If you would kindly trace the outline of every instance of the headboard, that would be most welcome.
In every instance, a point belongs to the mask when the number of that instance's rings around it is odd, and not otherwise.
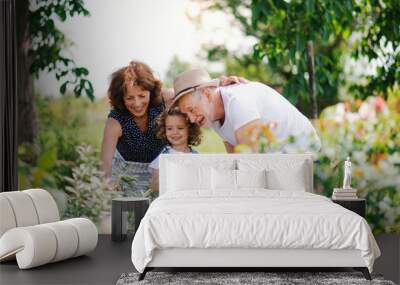
[[[305,191],[313,193],[313,158],[312,154],[163,154],[160,156],[159,181],[159,190],[161,195],[167,192],[167,186],[171,175],[167,175],[171,170],[171,166],[176,165],[182,165],[186,167],[197,166],[209,166],[226,169],[253,169],[257,167],[260,167],[268,169],[277,169],[284,175],[290,175],[292,170],[301,168],[301,176],[304,172],[304,178],[303,182]]]

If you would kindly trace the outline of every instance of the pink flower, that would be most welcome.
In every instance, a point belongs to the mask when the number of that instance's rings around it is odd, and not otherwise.
[[[386,108],[386,104],[384,99],[381,97],[375,97],[374,104],[375,112],[378,113],[382,112]]]

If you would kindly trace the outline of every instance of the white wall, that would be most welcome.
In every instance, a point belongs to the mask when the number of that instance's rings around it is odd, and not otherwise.
[[[229,46],[237,44],[243,44],[243,38],[238,30],[232,29],[229,22],[223,13],[203,15],[202,25],[196,25],[187,17],[199,14],[199,4],[189,0],[85,0],[86,6],[91,13],[91,17],[76,17],[58,25],[61,29],[74,44],[68,48],[67,54],[73,58],[77,64],[88,68],[90,72],[89,78],[94,85],[96,98],[106,96],[109,76],[116,69],[127,64],[131,59],[137,59],[145,62],[163,79],[171,59],[175,55],[198,66],[203,64],[196,57],[203,43],[209,42],[218,43],[225,43]],[[36,91],[44,95],[53,96],[58,95],[59,85],[52,75],[42,74],[35,85]]]

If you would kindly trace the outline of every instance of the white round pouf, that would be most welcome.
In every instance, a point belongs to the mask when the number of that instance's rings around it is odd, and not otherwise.
[[[96,226],[89,220],[85,218],[75,218],[71,219],[62,221],[68,223],[74,226],[77,231],[79,240],[78,248],[74,256],[74,257],[82,255],[87,253],[95,249],[98,241],[98,232]]]
[[[45,224],[43,226],[48,228],[52,230],[52,231],[56,237],[57,243],[57,250],[55,255],[51,262],[56,262],[62,260],[67,259],[74,256],[78,249],[78,243],[79,241],[78,234],[75,229],[71,224],[62,221],[58,222]]]
[[[46,190],[40,189],[30,189],[23,191],[18,191],[4,192],[0,193],[0,262],[16,259],[20,269],[27,269],[53,262],[55,262],[85,254],[95,249],[98,241],[98,234],[96,226],[89,219],[83,218],[75,218],[63,221],[59,221],[60,218],[57,206],[53,198]]]

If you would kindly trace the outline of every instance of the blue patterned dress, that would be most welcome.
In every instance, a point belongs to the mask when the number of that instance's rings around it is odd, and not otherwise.
[[[160,106],[150,107],[149,110],[147,130],[143,132],[136,124],[131,113],[127,112],[123,114],[115,110],[111,110],[108,117],[113,118],[120,123],[122,130],[122,135],[118,140],[115,153],[112,164],[112,178],[116,180],[120,179],[124,176],[134,177],[136,181],[133,185],[126,183],[122,183],[124,196],[145,196],[149,188],[151,174],[148,169],[149,163],[155,159],[164,147],[164,144],[156,136],[156,125],[155,118],[165,109],[161,104]]]

